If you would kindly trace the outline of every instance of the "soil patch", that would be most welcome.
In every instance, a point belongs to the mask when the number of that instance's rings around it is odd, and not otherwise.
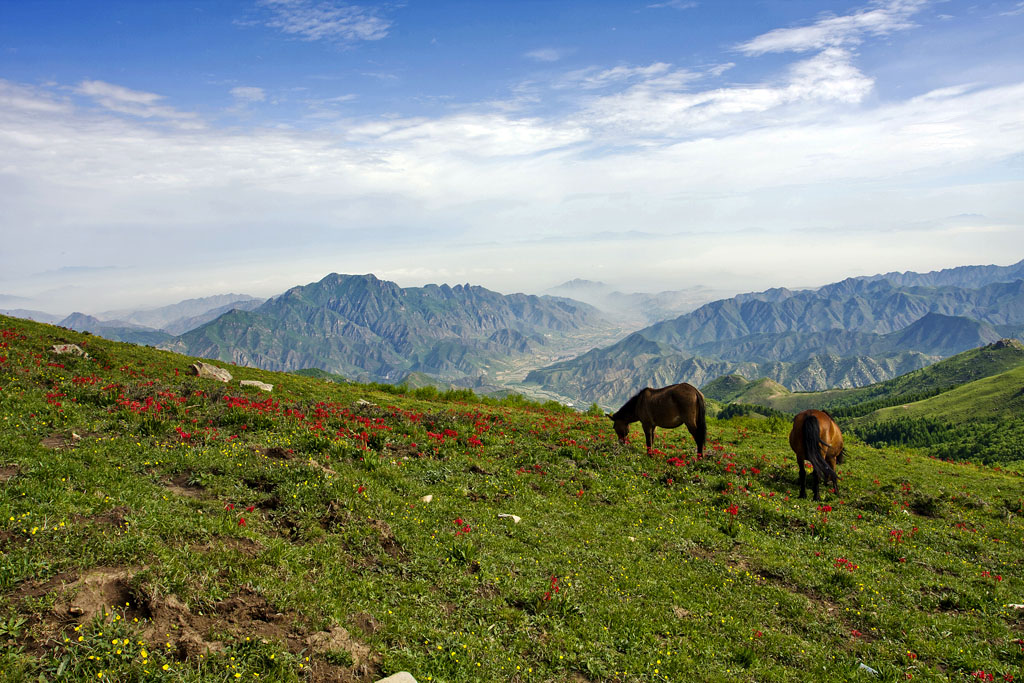
[[[13,465],[5,466],[0,467],[0,483],[6,482],[18,474],[20,470],[19,466]]]
[[[101,514],[89,516],[77,515],[72,516],[72,520],[77,523],[86,522],[90,522],[104,526],[115,527],[115,528],[124,526],[126,517],[131,511],[127,506],[117,506]]]
[[[57,433],[55,433],[43,438],[40,443],[43,447],[56,450],[66,449],[75,447],[81,438],[79,435],[72,432],[71,434],[67,436]]]
[[[176,495],[197,499],[202,498],[204,494],[204,490],[202,486],[190,483],[191,474],[187,472],[183,472],[172,478],[161,481],[161,485]]]
[[[42,626],[40,642],[25,643],[35,649],[60,641],[60,633],[74,624],[84,623],[98,616],[113,618],[115,612],[127,621],[138,619],[142,639],[151,642],[169,643],[179,661],[194,661],[207,654],[221,652],[230,641],[255,638],[275,641],[292,653],[309,656],[314,681],[350,682],[378,680],[382,657],[339,625],[321,632],[305,626],[306,620],[295,611],[280,611],[255,591],[245,588],[209,609],[195,611],[174,595],[153,595],[133,580],[139,568],[103,567],[80,574],[61,574],[46,581],[25,583],[9,596],[18,602],[57,593],[51,612],[34,616]],[[372,616],[361,613],[354,618],[355,623],[368,634],[379,628]],[[335,663],[343,650],[351,664],[345,667]]]

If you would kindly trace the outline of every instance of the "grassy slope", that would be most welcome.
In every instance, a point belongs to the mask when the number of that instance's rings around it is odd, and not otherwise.
[[[996,470],[937,462],[908,452],[851,446],[839,497],[827,493],[824,507],[795,497],[795,470],[784,433],[759,432],[768,421],[711,423],[708,456],[697,460],[684,430],[659,431],[655,457],[616,444],[606,419],[535,406],[426,401],[303,377],[232,367],[236,379],[259,379],[276,385],[273,395],[184,376],[189,358],[0,317],[0,606],[0,680],[134,680],[225,681],[360,680],[406,668],[421,681],[881,680],[856,669],[861,661],[880,671],[882,680],[973,680],[976,672],[1022,677],[1024,614],[1006,606],[1024,595],[1020,479]],[[50,343],[84,343],[91,359],[51,356]],[[117,607],[98,611],[88,598],[99,584]]]
[[[920,418],[924,417],[939,418],[955,423],[967,422],[981,418],[1002,417],[1020,417],[1024,411],[1024,366],[1000,374],[971,382],[928,399],[875,411],[860,419],[865,422],[888,420],[903,417]]]
[[[914,394],[931,390],[941,390],[1024,366],[1024,349],[1018,342],[1007,345],[991,345],[967,351],[929,366],[880,383],[858,388],[830,390],[819,392],[765,392],[758,381],[750,383],[732,401],[762,405],[786,412],[795,413],[808,408],[851,406],[875,400]]]

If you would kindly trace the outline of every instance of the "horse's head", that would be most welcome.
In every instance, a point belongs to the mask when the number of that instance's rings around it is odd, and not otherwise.
[[[629,431],[629,424],[624,420],[618,419],[611,414],[605,414],[613,423],[614,430],[619,440],[622,444],[626,444]]]

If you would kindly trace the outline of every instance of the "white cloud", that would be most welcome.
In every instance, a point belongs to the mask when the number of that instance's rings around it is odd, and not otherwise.
[[[755,82],[706,85],[731,64],[694,71],[665,62],[585,68],[515,91],[509,102],[446,104],[440,116],[352,116],[351,95],[308,101],[311,116],[293,129],[222,127],[174,110],[161,95],[102,81],[36,86],[0,81],[0,291],[26,296],[47,286],[69,297],[62,283],[30,281],[28,274],[72,263],[133,264],[126,270],[90,275],[87,303],[96,311],[132,302],[101,303],[95,291],[180,299],[221,290],[268,294],[331,272],[368,272],[429,280],[469,281],[509,291],[541,289],[573,275],[627,282],[647,272],[643,287],[669,289],[702,282],[719,288],[822,283],[846,275],[1004,260],[1024,247],[1024,186],[1018,171],[1024,152],[1024,82],[995,87],[954,83],[906,100],[870,98],[875,81],[855,64],[855,41],[907,21],[912,4],[887,3],[848,16],[860,18],[825,26],[826,39],[776,35],[768,44],[815,52],[786,57],[787,65]],[[786,266],[805,254],[782,253],[811,233],[825,236],[844,260],[843,274],[827,268],[790,274]],[[239,101],[258,101],[267,94],[251,85],[231,91]],[[990,217],[956,225],[925,217],[981,214]],[[204,283],[187,290],[171,288],[186,280]],[[84,106],[84,96],[104,107]],[[886,17],[860,17],[885,10]]]
[[[1001,13],[1002,16],[1015,16],[1024,14],[1024,1],[1018,2],[1016,6],[1012,9],[1005,12]]]
[[[260,4],[272,11],[272,17],[266,21],[267,26],[278,29],[288,34],[298,36],[306,40],[336,40],[340,41],[379,40],[387,36],[391,25],[390,21],[379,16],[374,8],[327,0],[261,0]]]
[[[87,80],[79,83],[73,92],[89,97],[103,107],[112,111],[148,119],[152,118],[169,119],[181,121],[198,121],[198,117],[192,113],[178,111],[171,107],[164,106],[158,103],[165,98],[158,94],[134,90],[118,85],[96,80]]]
[[[555,48],[547,47],[545,48],[540,48],[529,51],[524,56],[532,60],[540,62],[555,62],[561,59],[564,53],[564,52]]]
[[[872,89],[873,81],[853,66],[849,52],[832,47],[815,56],[795,63],[779,82],[727,87],[701,91],[689,89],[696,75],[682,71],[665,71],[618,92],[592,99],[581,115],[581,122],[604,129],[615,129],[623,136],[632,132],[642,135],[671,135],[687,137],[721,131],[735,131],[745,126],[762,127],[766,122],[762,116],[767,112],[799,104],[858,103]]]
[[[662,62],[658,62],[645,66],[638,67],[618,66],[608,69],[602,69],[593,67],[570,72],[556,82],[554,87],[563,88],[577,88],[585,90],[599,89],[611,86],[620,86],[625,82],[650,79],[654,77],[661,76],[672,70],[672,65]],[[687,80],[697,76],[688,72],[679,71],[678,74],[686,74]]]
[[[797,52],[856,44],[861,41],[863,35],[883,35],[914,27],[909,18],[927,4],[928,0],[888,0],[871,8],[841,16],[825,17],[808,26],[772,30],[738,46],[741,52],[752,55],[793,51]]]
[[[698,6],[697,2],[689,0],[666,0],[668,1],[655,3],[647,5],[648,8],[671,8],[683,10],[694,8]]]
[[[238,86],[230,90],[230,94],[236,99],[242,102],[252,103],[266,101],[266,96],[265,92],[262,88],[250,86]]]

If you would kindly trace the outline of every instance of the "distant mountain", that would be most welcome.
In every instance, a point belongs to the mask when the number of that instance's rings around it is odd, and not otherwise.
[[[1004,330],[1024,326],[1024,280],[1003,281],[1009,270],[985,266],[957,270],[956,278],[980,284],[975,288],[952,286],[899,286],[885,279],[851,278],[813,290],[774,289],[711,302],[688,314],[647,327],[610,346],[530,372],[525,381],[575,400],[594,401],[611,407],[645,386],[656,386],[684,381],[702,385],[724,374],[739,374],[749,379],[768,377],[795,391],[808,391],[868,385],[928,365],[943,357],[999,339]]]
[[[656,293],[621,293],[606,283],[575,279],[546,290],[547,294],[569,298],[589,304],[600,310],[610,319],[632,329],[664,320],[689,312],[706,303],[731,293],[702,286]]]
[[[1024,278],[1024,260],[1008,266],[964,266],[925,273],[905,272],[893,272],[866,277],[867,280],[886,280],[898,286],[950,286],[970,288],[977,288],[995,282],[1010,282]]]
[[[266,300],[240,294],[225,294],[184,300],[178,303],[152,309],[111,311],[95,314],[96,318],[106,321],[115,320],[127,323],[165,331],[177,335],[211,320],[232,309],[253,310]]]
[[[20,318],[26,319],[49,324],[57,324],[62,318],[62,316],[34,310],[22,309],[1,309],[0,314]]]
[[[234,310],[175,339],[165,347],[193,355],[275,370],[317,368],[354,379],[394,383],[416,371],[439,379],[474,385],[503,366],[550,344],[553,337],[609,328],[592,306],[562,298],[499,294],[481,287],[468,285],[404,288],[371,275],[330,275],[317,282],[293,288],[252,311]]]
[[[107,339],[145,345],[155,345],[163,343],[173,338],[169,333],[121,321],[102,321],[92,316],[76,312],[59,321],[58,325],[80,332],[88,332]]]

